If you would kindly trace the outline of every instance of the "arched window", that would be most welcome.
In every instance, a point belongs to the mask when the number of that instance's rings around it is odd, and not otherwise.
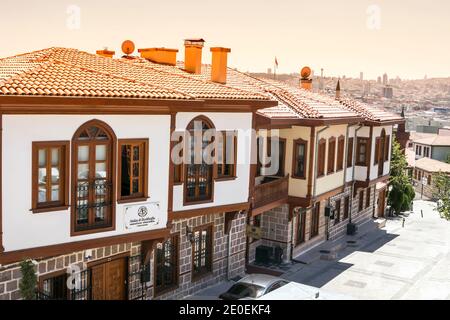
[[[188,135],[190,137],[187,141],[188,160],[185,169],[185,180],[184,197],[185,203],[194,203],[212,201],[213,195],[213,181],[214,165],[215,161],[207,161],[209,156],[214,157],[214,154],[208,154],[208,150],[207,146],[214,141],[214,135],[209,137],[205,134],[207,130],[214,129],[212,122],[206,117],[201,116],[192,120],[187,127]]]
[[[114,184],[115,176],[114,167],[116,138],[114,133],[110,127],[105,123],[98,120],[93,120],[86,123],[79,128],[74,135],[72,142],[72,234],[81,234],[99,231],[114,230]]]

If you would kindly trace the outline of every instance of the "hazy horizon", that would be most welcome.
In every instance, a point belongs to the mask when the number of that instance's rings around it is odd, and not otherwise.
[[[268,68],[274,68],[274,57],[279,61],[278,74],[298,72],[302,66],[308,65],[318,74],[323,67],[326,76],[359,78],[360,72],[364,72],[364,79],[375,79],[385,73],[391,78],[399,77],[405,79],[446,78],[450,77],[450,42],[446,41],[450,27],[450,2],[446,0],[435,0],[428,4],[418,0],[344,0],[340,1],[310,0],[258,1],[254,0],[221,2],[213,0],[167,0],[163,2],[136,0],[130,3],[116,0],[83,0],[59,1],[3,0],[0,15],[0,26],[6,31],[2,35],[3,42],[0,48],[0,56],[4,57],[54,46],[71,47],[90,52],[107,47],[120,55],[120,43],[127,38],[133,40],[138,48],[165,46],[179,49],[178,59],[183,60],[183,38],[201,37],[206,40],[203,63],[210,62],[209,46],[223,46],[232,48],[228,64],[243,71],[266,72]]]

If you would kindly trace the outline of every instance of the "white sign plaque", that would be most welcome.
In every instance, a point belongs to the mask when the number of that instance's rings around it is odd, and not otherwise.
[[[165,227],[165,220],[159,206],[159,203],[153,202],[155,203],[146,203],[134,205],[124,206],[124,220],[126,230],[132,230],[141,229],[150,230],[157,229]]]

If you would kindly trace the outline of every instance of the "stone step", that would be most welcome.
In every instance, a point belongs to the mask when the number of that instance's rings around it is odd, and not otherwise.
[[[379,229],[381,229],[385,227],[386,225],[386,221],[388,221],[384,218],[377,218],[379,219],[375,220],[375,222],[377,225]]]

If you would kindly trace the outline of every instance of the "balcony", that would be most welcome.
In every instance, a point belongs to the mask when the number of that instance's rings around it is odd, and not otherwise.
[[[255,186],[254,193],[254,197],[252,203],[252,211],[253,215],[258,214],[276,207],[286,202],[288,198],[289,175],[283,177],[265,177],[262,183]]]

